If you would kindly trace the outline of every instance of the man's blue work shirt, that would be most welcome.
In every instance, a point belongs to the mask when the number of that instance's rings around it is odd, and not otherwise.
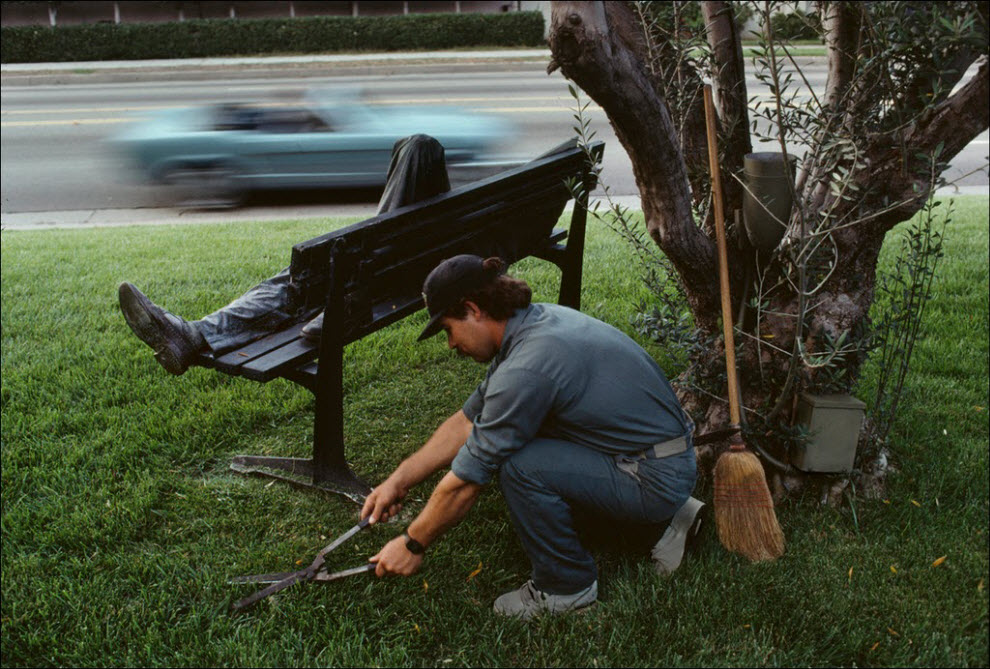
[[[505,459],[537,437],[561,439],[614,455],[638,453],[654,445],[687,434],[690,425],[665,375],[650,355],[625,334],[611,326],[570,308],[549,304],[534,304],[519,310],[507,321],[501,345],[487,372],[486,377],[462,407],[465,414],[473,423],[472,431],[452,462],[452,471],[464,481],[487,484]]]

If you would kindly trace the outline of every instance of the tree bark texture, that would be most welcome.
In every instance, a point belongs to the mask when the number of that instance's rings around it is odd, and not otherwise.
[[[713,241],[694,224],[691,207],[691,194],[685,163],[667,106],[645,70],[642,51],[636,51],[635,18],[625,2],[555,2],[552,6],[550,45],[554,60],[565,76],[575,82],[604,109],[618,138],[630,157],[650,235],[671,260],[686,288],[688,300],[700,328],[710,331],[716,330],[719,305],[715,247]]]

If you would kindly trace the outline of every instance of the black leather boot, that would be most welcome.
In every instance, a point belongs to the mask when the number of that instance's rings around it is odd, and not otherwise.
[[[120,306],[127,323],[136,336],[153,349],[156,360],[170,373],[176,375],[183,374],[198,354],[208,347],[204,338],[193,325],[156,305],[132,284],[125,282],[120,285],[118,290]]]

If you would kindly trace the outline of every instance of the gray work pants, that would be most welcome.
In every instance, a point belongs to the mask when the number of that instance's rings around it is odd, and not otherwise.
[[[510,456],[499,468],[499,484],[508,506],[515,530],[531,563],[533,580],[537,588],[551,594],[573,594],[591,585],[598,578],[595,561],[582,540],[575,517],[597,517],[613,522],[615,527],[659,525],[670,520],[691,494],[697,478],[694,448],[689,438],[685,452],[660,459],[639,460],[636,476],[619,468],[622,459],[590,448],[561,440],[537,438]]]
[[[244,345],[269,334],[288,322],[300,322],[316,316],[319,310],[306,314],[299,298],[299,287],[291,275],[290,268],[255,286],[226,306],[193,323],[216,355]],[[420,134],[400,139],[394,145],[385,188],[378,206],[379,214],[426,199],[450,190],[443,147],[435,138]]]

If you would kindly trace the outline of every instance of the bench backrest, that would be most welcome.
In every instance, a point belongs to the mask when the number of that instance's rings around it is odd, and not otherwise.
[[[588,191],[594,186],[584,150],[576,146],[535,160],[514,169],[321,236],[293,246],[291,270],[293,281],[299,286],[308,306],[323,306],[332,287],[341,309],[343,322],[335,324],[347,344],[424,306],[420,290],[427,274],[444,259],[462,253],[501,257],[510,263],[539,251],[546,243],[572,193],[566,184],[569,179],[583,180]],[[604,146],[597,142],[591,150],[599,158]]]

